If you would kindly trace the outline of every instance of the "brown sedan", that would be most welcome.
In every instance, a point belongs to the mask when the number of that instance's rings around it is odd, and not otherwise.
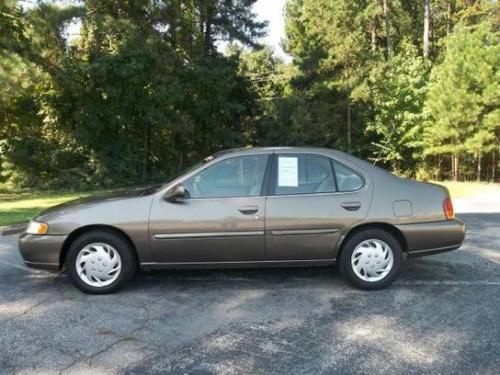
[[[398,276],[404,252],[409,258],[457,249],[464,239],[464,224],[455,218],[448,190],[441,186],[399,178],[362,160],[338,151],[313,148],[252,148],[226,151],[207,158],[175,179],[160,187],[136,190],[108,196],[82,199],[60,205],[43,212],[34,219],[19,240],[20,250],[26,264],[31,267],[55,270],[65,269],[77,287],[88,293],[105,293],[114,291],[132,278],[137,269],[170,268],[312,266],[327,266],[337,262],[342,273],[356,286],[366,289],[379,289],[388,285]]]

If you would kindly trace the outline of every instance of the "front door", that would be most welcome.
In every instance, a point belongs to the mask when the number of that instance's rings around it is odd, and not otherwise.
[[[297,153],[292,154],[279,151],[275,155],[271,188],[271,193],[267,200],[266,211],[266,252],[269,260],[306,260],[333,259],[335,246],[344,228],[362,220],[366,216],[371,198],[371,189],[361,175],[345,165],[323,154]]]
[[[158,196],[152,206],[150,218],[150,232],[154,261],[160,263],[191,263],[257,261],[266,259],[264,235],[265,199],[262,193],[269,154],[248,155],[227,157],[209,166],[182,183],[187,193],[186,198],[176,202],[170,202]]]

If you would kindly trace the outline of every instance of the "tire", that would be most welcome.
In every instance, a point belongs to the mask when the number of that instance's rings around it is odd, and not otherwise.
[[[133,278],[137,267],[137,262],[135,253],[128,242],[121,236],[107,231],[99,230],[85,233],[75,239],[71,244],[68,251],[65,262],[65,267],[68,274],[74,285],[84,292],[91,294],[102,294],[111,293],[117,290]]]
[[[344,245],[340,255],[339,266],[341,273],[345,275],[349,282],[353,285],[361,289],[370,290],[382,289],[390,285],[398,275],[401,269],[402,255],[402,249],[398,240],[392,234],[380,229],[365,229],[349,237]]]

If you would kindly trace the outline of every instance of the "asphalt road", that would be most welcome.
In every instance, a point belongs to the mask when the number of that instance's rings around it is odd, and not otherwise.
[[[15,236],[0,237],[0,373],[191,373],[252,374],[333,373],[435,373],[450,374],[465,373],[500,374],[500,213],[468,213],[460,216],[467,224],[466,242],[460,250],[424,258],[408,260],[398,281],[388,289],[374,292],[359,291],[346,284],[335,268],[304,268],[288,269],[155,272],[141,275],[128,288],[117,294],[105,296],[88,296],[75,289],[65,275],[54,275],[25,268],[18,253]]]

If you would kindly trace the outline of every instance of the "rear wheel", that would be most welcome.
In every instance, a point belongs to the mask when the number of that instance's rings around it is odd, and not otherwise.
[[[113,292],[122,286],[134,276],[137,265],[136,258],[133,250],[126,240],[120,236],[110,232],[104,231],[94,231],[83,234],[71,243],[66,259],[65,267],[69,276],[74,284],[84,292],[94,294],[101,294]]]
[[[347,240],[341,253],[339,263],[341,272],[345,275],[351,283],[359,288],[372,290],[384,288],[391,284],[400,272],[402,256],[402,251],[400,243],[389,233],[383,230],[377,229],[367,229],[356,233]]]

